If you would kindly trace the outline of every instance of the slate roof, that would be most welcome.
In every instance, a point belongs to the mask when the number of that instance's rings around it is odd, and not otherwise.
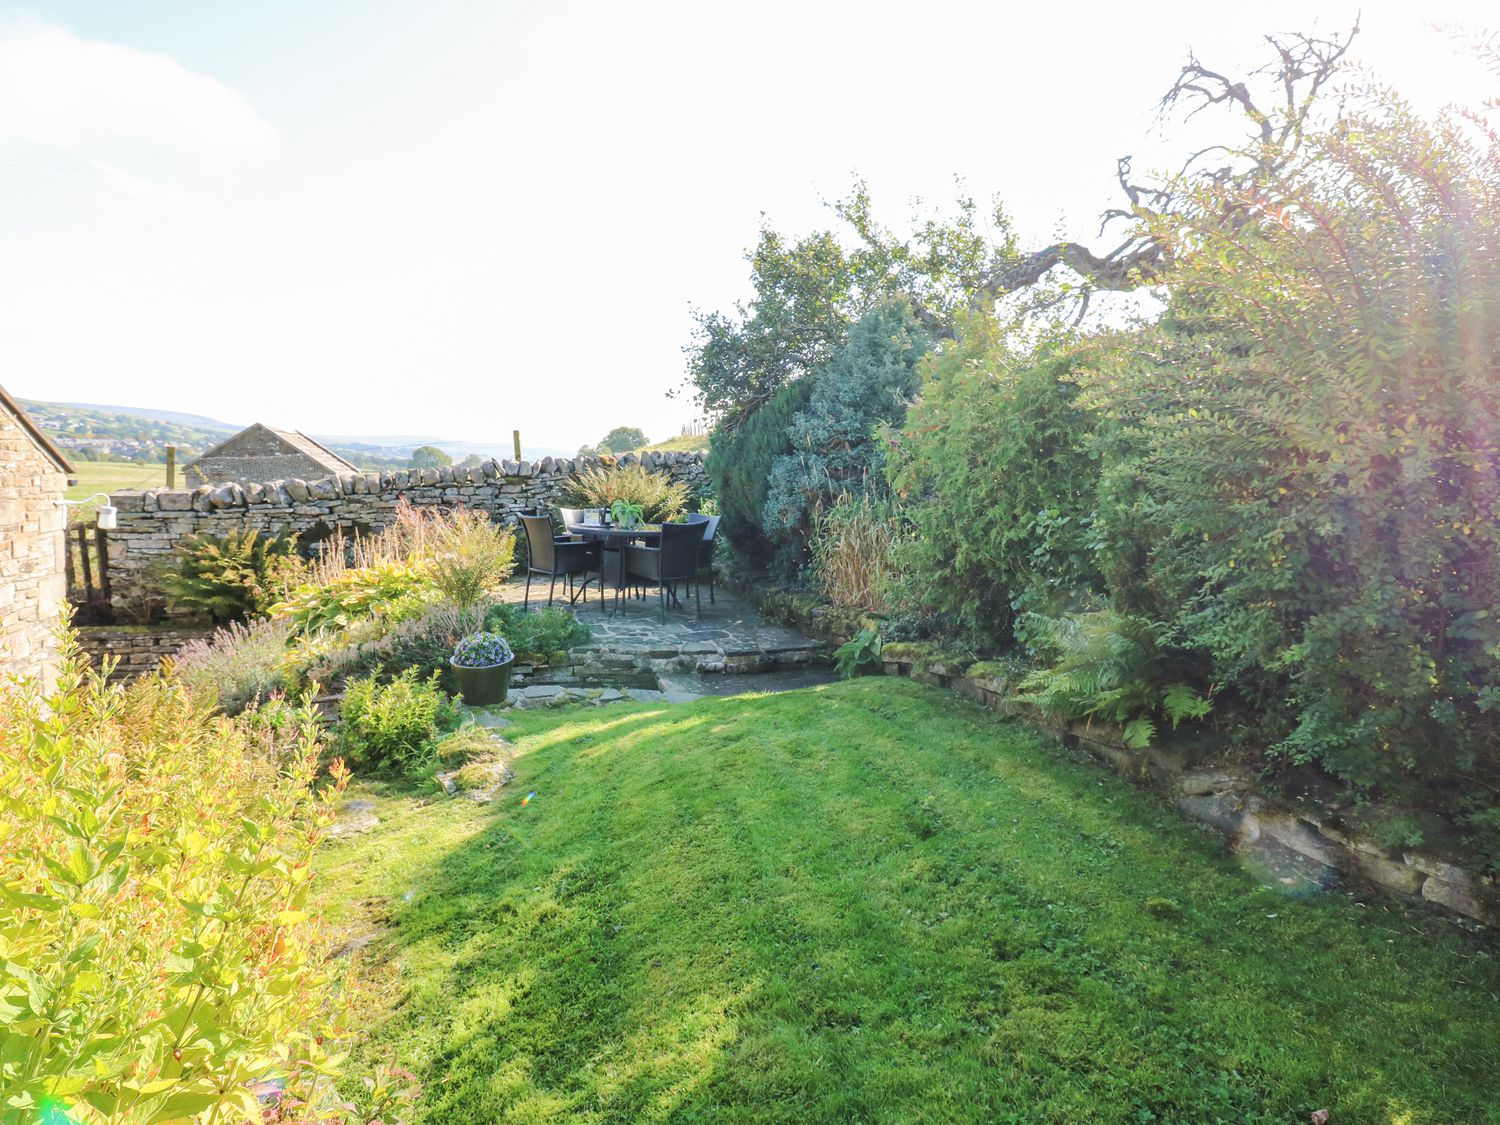
[[[317,479],[342,473],[359,472],[356,467],[310,437],[298,431],[276,429],[256,422],[183,466],[183,480],[190,486],[236,481],[242,483],[294,478]]]
[[[42,452],[73,482],[77,475],[75,469],[52,439],[32,421],[23,408],[0,386],[0,406],[13,416]]]

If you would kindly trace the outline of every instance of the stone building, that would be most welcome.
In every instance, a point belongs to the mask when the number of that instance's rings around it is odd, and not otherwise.
[[[76,480],[74,469],[53,442],[31,420],[11,396],[0,387],[0,677],[39,675],[46,684],[51,682],[56,651],[55,631],[66,600],[65,554],[66,509],[61,503],[68,485]]]
[[[339,474],[359,472],[357,468],[311,438],[297,431],[274,429],[257,422],[183,466],[184,481],[189,487],[234,482],[241,484],[291,478],[311,480]]]

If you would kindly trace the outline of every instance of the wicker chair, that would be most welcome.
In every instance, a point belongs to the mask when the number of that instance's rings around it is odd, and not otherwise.
[[[704,525],[704,537],[699,553],[698,567],[700,573],[695,576],[695,583],[703,577],[702,572],[706,570],[710,591],[710,602],[714,605],[715,573],[713,568],[716,540],[716,534],[720,516],[695,513],[686,517],[686,523]]]
[[[699,554],[704,528],[702,523],[666,524],[661,525],[660,547],[626,546],[621,553],[626,575],[657,583],[659,592],[661,619],[664,624],[669,590],[676,605],[675,584],[682,581],[691,582],[697,574]],[[701,616],[701,601],[695,589],[696,612]],[[618,608],[619,593],[617,589],[616,604]]]
[[[553,603],[556,580],[560,577],[565,578],[570,605],[581,595],[586,605],[590,571],[600,573],[601,601],[603,597],[602,553],[599,544],[580,540],[555,538],[551,517],[544,515],[521,515],[520,520],[527,540],[528,564],[523,608],[529,608],[529,592],[533,574],[542,574],[550,577],[548,605]],[[585,576],[582,586],[575,592],[573,578],[579,575]]]

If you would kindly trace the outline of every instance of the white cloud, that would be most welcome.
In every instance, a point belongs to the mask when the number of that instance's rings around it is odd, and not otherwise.
[[[111,154],[123,144],[153,146],[169,159],[185,157],[204,168],[216,170],[266,158],[276,147],[276,133],[241,94],[205,75],[192,72],[168,56],[106,42],[83,39],[57,25],[28,21],[0,26],[0,142],[22,142],[59,150],[97,164],[112,164]]]

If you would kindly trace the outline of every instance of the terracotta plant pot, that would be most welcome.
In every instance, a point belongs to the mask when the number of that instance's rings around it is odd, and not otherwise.
[[[513,658],[505,663],[481,667],[469,667],[450,662],[456,686],[466,705],[473,706],[490,706],[506,703],[512,669],[515,662]]]

